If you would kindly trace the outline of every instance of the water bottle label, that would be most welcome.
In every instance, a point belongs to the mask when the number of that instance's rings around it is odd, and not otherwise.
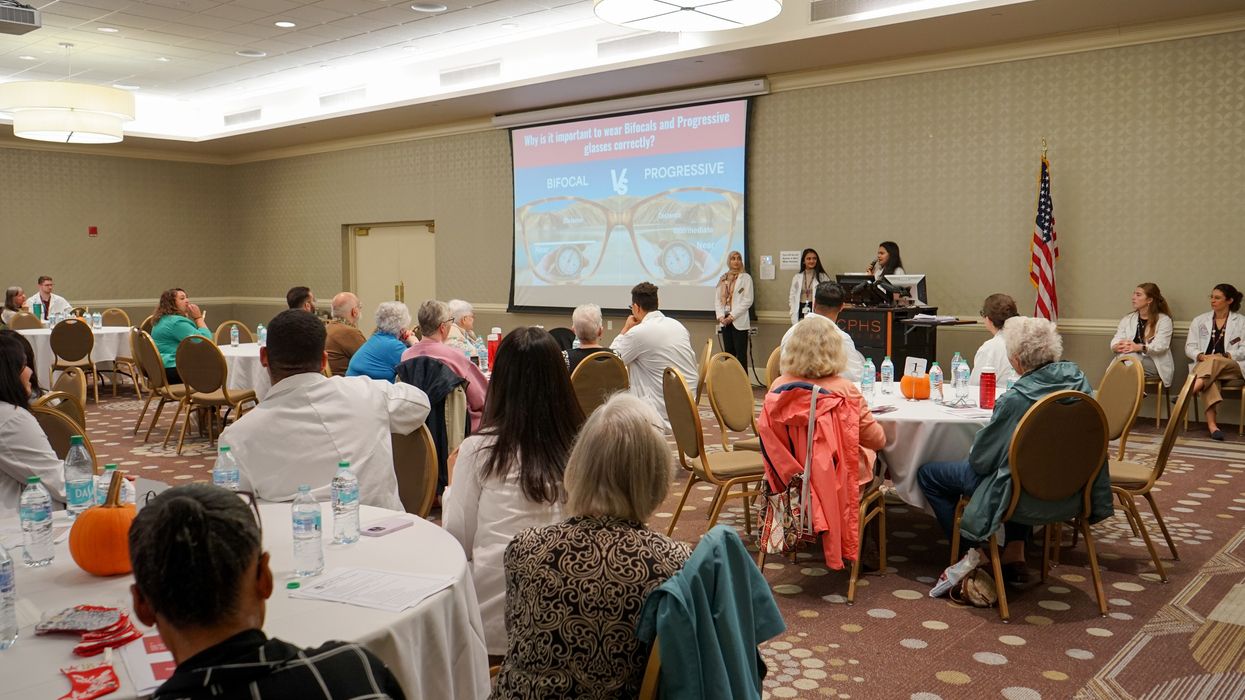
[[[349,488],[342,488],[337,491],[337,500],[340,505],[350,505],[358,502],[359,494],[358,486],[356,485]]]
[[[51,511],[50,504],[43,504],[39,505],[23,505],[20,509],[20,514],[21,520],[26,521],[39,523],[51,519]]]
[[[15,590],[15,577],[12,565],[0,566],[0,595],[9,596],[13,594]]]
[[[92,478],[87,480],[66,482],[66,495],[68,504],[74,506],[88,504],[92,502],[95,496],[95,490]]]

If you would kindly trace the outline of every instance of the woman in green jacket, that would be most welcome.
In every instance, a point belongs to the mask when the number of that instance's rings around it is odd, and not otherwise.
[[[176,351],[182,340],[191,335],[198,335],[211,339],[213,334],[206,326],[203,311],[196,305],[190,302],[185,291],[179,288],[172,288],[163,292],[152,317],[153,323],[152,338],[161,357],[169,384],[180,384],[181,380],[176,368]]]
[[[918,472],[918,481],[944,532],[950,539],[956,506],[961,496],[972,496],[961,519],[960,533],[969,543],[985,541],[999,526],[1011,499],[1011,477],[1008,459],[1011,440],[1020,420],[1032,405],[1048,394],[1063,390],[1074,390],[1089,394],[1093,390],[1080,368],[1072,361],[1062,361],[1062,339],[1050,320],[1027,317],[1014,317],[1007,320],[1001,332],[1010,362],[1020,377],[997,401],[990,423],[976,435],[966,462],[934,462],[923,465]],[[1004,578],[1008,583],[1025,583],[1028,577],[1024,561],[1024,545],[1031,533],[1031,527],[1020,522],[1023,514],[1035,521],[1044,522],[1075,517],[1080,512],[1081,494],[1059,502],[1039,502],[1023,497],[1013,520],[1003,523],[1006,543],[1002,554]],[[1099,521],[1113,514],[1108,470],[1104,466],[1092,487],[1090,523]]]

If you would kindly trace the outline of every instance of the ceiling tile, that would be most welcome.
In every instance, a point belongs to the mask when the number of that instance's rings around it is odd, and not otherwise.
[[[146,4],[156,5],[185,10],[192,12],[199,12],[221,4],[221,0],[145,0]]]
[[[253,9],[266,11],[273,14],[288,11],[301,6],[301,3],[291,2],[288,0],[235,0],[234,4]]]
[[[281,13],[282,18],[291,20],[300,25],[307,24],[322,24],[350,16],[350,14],[319,6],[307,5]]]

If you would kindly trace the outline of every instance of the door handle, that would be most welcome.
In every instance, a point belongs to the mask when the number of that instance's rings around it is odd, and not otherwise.
[[[405,284],[403,280],[399,285],[400,293],[400,297],[399,301],[405,303]]]
[[[394,301],[401,301],[400,292],[400,285],[395,283],[394,290]]]

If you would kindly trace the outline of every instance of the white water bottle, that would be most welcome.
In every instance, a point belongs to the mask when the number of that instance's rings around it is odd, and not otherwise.
[[[944,379],[942,370],[937,361],[933,361],[928,377],[930,386],[930,398],[937,402],[941,402],[945,400],[944,391]]]
[[[82,512],[96,503],[94,484],[95,464],[84,444],[84,438],[78,434],[70,437],[70,447],[63,462],[66,499],[66,510],[70,518],[74,519]]]
[[[97,330],[102,329],[103,326],[102,321],[102,314],[98,312],[94,312],[92,315],[92,322],[93,328]]]
[[[219,445],[218,454],[212,472],[212,478],[213,484],[236,492],[240,484],[240,466],[236,456],[232,452],[230,447],[226,445]]]
[[[358,541],[360,529],[359,518],[359,486],[357,477],[350,471],[350,462],[342,461],[338,463],[338,469],[331,483],[333,518],[333,544],[351,544]]]
[[[52,513],[52,504],[51,497],[38,476],[27,476],[27,485],[21,493],[20,502],[20,520],[23,537],[23,554],[24,564],[28,567],[41,567],[50,564],[54,557]]]
[[[236,324],[232,324],[230,330],[230,343],[231,347],[238,347],[239,343],[239,330]]]
[[[866,358],[864,364],[863,368],[861,385],[862,393],[867,399],[871,399],[875,396],[876,384],[876,369],[872,362],[871,358]]]
[[[881,375],[881,388],[882,394],[887,395],[894,393],[894,365],[889,355],[886,355],[881,365],[880,371]]]
[[[267,330],[262,323],[257,325],[256,331],[257,341],[260,346],[266,345]]]
[[[16,596],[15,574],[13,560],[8,551],[0,543],[0,652],[12,646],[18,637],[19,627],[17,621],[15,608]]]
[[[323,572],[324,564],[320,504],[310,495],[310,486],[303,484],[298,487],[298,493],[292,505],[293,542],[295,566],[295,575],[302,577],[314,576]]]
[[[966,402],[969,395],[969,383],[971,374],[971,370],[967,362],[961,361],[954,371],[953,378],[953,388],[955,396],[956,402]]]
[[[956,371],[960,365],[964,363],[961,353],[957,351],[953,356],[950,367],[951,375],[953,382],[956,375]]]

